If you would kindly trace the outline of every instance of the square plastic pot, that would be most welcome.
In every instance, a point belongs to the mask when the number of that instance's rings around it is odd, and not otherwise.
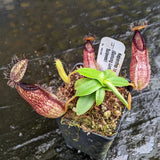
[[[110,147],[115,138],[116,137],[120,127],[120,125],[123,119],[124,115],[125,114],[123,114],[117,126],[116,133],[115,135],[108,137],[103,136],[99,134],[92,132],[85,132],[80,128],[76,126],[70,126],[67,124],[61,123],[62,118],[58,118],[57,120],[58,124],[63,136],[66,143],[70,148],[74,148],[83,152],[89,155],[93,158],[97,160],[105,160],[108,150]]]

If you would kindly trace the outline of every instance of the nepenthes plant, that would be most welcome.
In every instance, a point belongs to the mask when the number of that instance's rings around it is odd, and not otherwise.
[[[95,60],[95,55],[93,46],[91,42],[95,39],[89,36],[85,38],[86,43],[84,44],[83,57],[83,67],[75,70],[68,75],[66,74],[61,62],[58,58],[56,61],[56,66],[59,74],[65,84],[70,84],[71,80],[70,78],[73,74],[77,74],[81,75],[79,79],[75,82],[73,90],[75,90],[75,94],[71,98],[66,101],[62,101],[54,94],[48,89],[36,84],[26,84],[21,82],[22,79],[26,71],[28,63],[27,59],[20,60],[16,59],[16,63],[12,65],[9,74],[5,72],[6,78],[9,78],[8,85],[11,87],[15,87],[17,90],[20,96],[24,99],[34,108],[36,112],[43,116],[50,118],[57,118],[63,116],[67,112],[69,103],[76,98],[77,99],[76,110],[77,116],[85,113],[91,108],[95,105],[99,106],[104,101],[105,91],[113,92],[113,93],[130,111],[131,105],[131,96],[129,92],[128,97],[128,102],[123,96],[117,89],[117,87],[122,87],[126,86],[131,85],[128,81],[121,77],[116,76],[114,72],[110,70],[102,71],[98,71],[98,66]],[[147,52],[144,42],[140,34],[136,28],[136,31],[133,39],[132,48],[132,59],[130,72],[132,84],[135,89],[142,89],[148,84],[150,72],[149,71]],[[147,79],[145,73],[147,69]],[[148,67],[146,70],[146,66]],[[143,75],[142,77],[139,75]]]

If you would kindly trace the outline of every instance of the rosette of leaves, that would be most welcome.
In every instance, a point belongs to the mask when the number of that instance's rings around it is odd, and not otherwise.
[[[95,102],[98,107],[104,101],[105,93],[106,90],[109,91],[113,92],[128,109],[130,110],[130,106],[129,106],[127,101],[124,98],[119,92],[116,87],[121,87],[128,86],[129,84],[129,82],[125,79],[121,77],[118,76],[117,77],[115,72],[111,70],[101,71],[90,68],[81,68],[76,71],[85,77],[76,81],[75,86],[76,93],[75,96],[79,98],[76,105],[76,111],[77,115],[81,115],[88,111],[93,105]]]

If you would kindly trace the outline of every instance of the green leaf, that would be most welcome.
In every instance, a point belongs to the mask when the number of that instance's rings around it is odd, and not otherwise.
[[[90,79],[86,81],[76,88],[76,90],[77,90],[75,95],[78,96],[83,96],[88,95],[94,92],[103,86],[96,80],[94,79]]]
[[[78,99],[76,107],[76,111],[77,115],[81,115],[88,111],[93,105],[95,101],[95,93],[85,96],[83,96]]]
[[[96,105],[100,105],[103,101],[105,96],[105,88],[101,88],[97,90],[96,93]]]
[[[96,79],[101,83],[103,82],[101,81],[103,81],[105,77],[103,72],[90,68],[81,68],[77,70],[77,72],[84,76],[89,78]]]
[[[80,78],[82,79],[78,79],[75,83],[75,87],[74,85],[75,89],[76,91],[78,87],[84,83],[90,81],[90,79],[86,78]]]
[[[113,77],[117,76],[115,75],[117,74],[113,71],[109,69],[102,72],[104,73],[106,79]]]
[[[111,89],[113,93],[117,96],[126,107],[128,107],[128,103],[120,93],[117,89],[110,81],[106,80],[105,79],[104,83],[107,88]]]
[[[129,85],[129,82],[125,79],[121,77],[116,76],[114,77],[109,78],[106,80],[108,80],[115,86],[120,86],[118,87],[127,86]]]

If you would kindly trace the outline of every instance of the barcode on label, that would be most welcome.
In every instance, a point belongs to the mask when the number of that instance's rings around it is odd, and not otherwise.
[[[100,69],[100,70],[104,71],[105,70],[110,69],[116,72],[117,77],[118,76],[124,59],[125,55],[125,47],[123,43],[112,38],[108,37],[104,37],[103,39],[102,37],[99,47],[97,59],[97,63]]]

